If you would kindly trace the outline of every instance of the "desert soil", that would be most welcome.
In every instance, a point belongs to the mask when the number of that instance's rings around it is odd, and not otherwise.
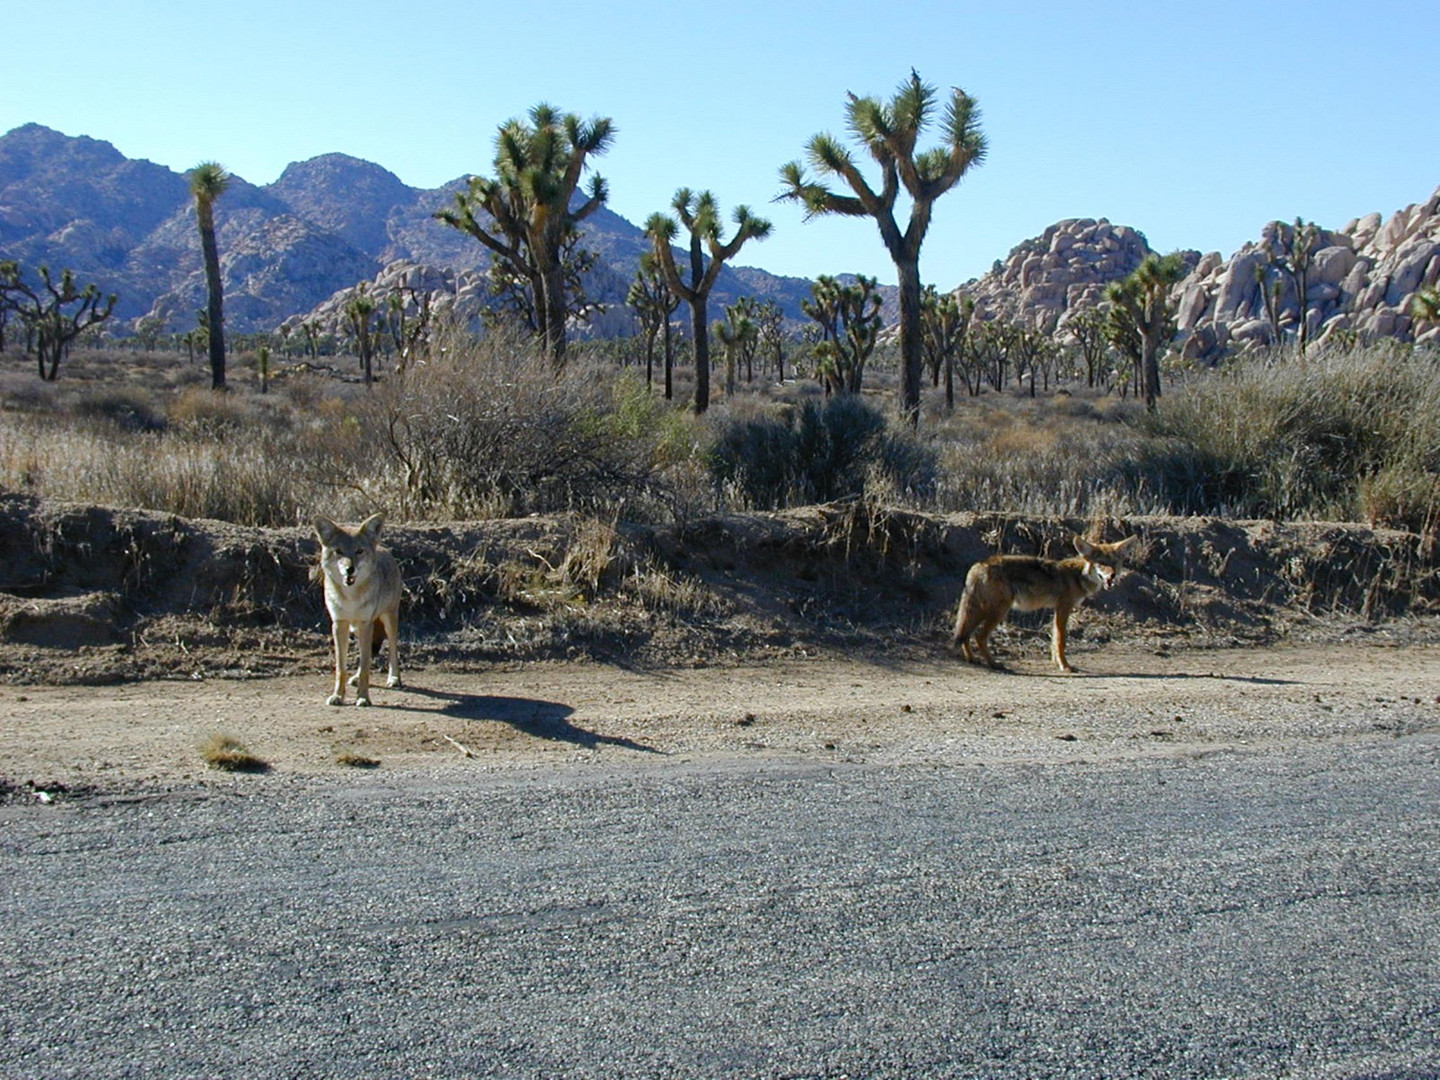
[[[839,658],[783,659],[742,665],[645,670],[601,663],[537,663],[462,672],[440,667],[409,669],[405,689],[375,688],[369,709],[326,706],[327,673],[318,657],[314,674],[254,679],[133,682],[110,686],[0,686],[0,792],[12,799],[52,799],[278,783],[296,777],[438,774],[451,781],[462,772],[583,766],[629,769],[714,761],[800,759],[888,764],[1045,763],[1264,751],[1300,741],[1386,738],[1440,730],[1440,645],[1300,644],[1248,649],[1148,649],[1112,642],[1072,656],[1082,673],[1059,675],[1038,656],[1015,658],[1008,672],[989,672],[940,654],[888,664]],[[199,746],[215,733],[233,735],[270,766],[264,775],[222,773],[204,765]]]

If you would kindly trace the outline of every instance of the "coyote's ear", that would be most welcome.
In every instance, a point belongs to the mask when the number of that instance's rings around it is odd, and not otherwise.
[[[1138,540],[1138,536],[1133,535],[1121,541],[1117,542],[1111,546],[1113,553],[1118,557],[1123,558],[1127,556],[1132,548]]]
[[[384,520],[382,514],[377,513],[366,519],[358,526],[356,533],[357,537],[367,544],[373,544],[377,542]]]
[[[322,516],[317,516],[313,522],[315,531],[322,545],[329,547],[334,547],[339,534],[338,526],[331,520]]]
[[[1097,554],[1097,550],[1092,544],[1085,540],[1082,536],[1075,534],[1073,538],[1074,545],[1078,553],[1087,558],[1091,558]]]

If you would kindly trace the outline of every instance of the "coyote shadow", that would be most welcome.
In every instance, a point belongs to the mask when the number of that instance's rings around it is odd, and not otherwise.
[[[1013,667],[1001,661],[993,665],[973,664],[967,665],[982,672],[1004,676],[1072,680],[1111,680],[1120,679],[1149,681],[1209,680],[1263,686],[1285,686],[1302,685],[1301,680],[1283,678],[1207,672],[1137,672],[1120,670],[1110,671],[1080,668],[1070,672],[1060,672],[1050,667],[1035,671],[1033,667]]]
[[[567,704],[530,698],[492,695],[453,694],[411,689],[410,692],[446,701],[439,714],[466,721],[489,721],[503,723],[520,732],[539,739],[568,743],[587,749],[609,746],[655,754],[662,751],[631,739],[600,734],[575,725],[569,720],[576,710]]]

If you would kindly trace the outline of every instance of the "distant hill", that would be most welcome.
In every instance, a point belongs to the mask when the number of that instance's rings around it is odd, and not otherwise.
[[[481,244],[432,218],[467,185],[464,176],[434,190],[411,188],[378,164],[334,152],[292,164],[271,184],[260,188],[238,178],[216,212],[229,327],[239,331],[271,331],[290,318],[337,311],[344,292],[362,281],[426,280],[480,299],[488,256]],[[166,315],[171,330],[189,329],[204,301],[204,281],[190,195],[183,175],[150,162],[128,159],[108,143],[28,123],[0,137],[0,257],[76,270],[81,280],[119,294],[118,316],[128,321],[151,312]],[[1281,298],[1282,331],[1309,322],[1312,339],[1340,331],[1403,339],[1440,337],[1440,327],[1414,327],[1407,310],[1412,295],[1440,281],[1440,195],[1383,219],[1376,212],[1322,232],[1306,311],[1289,285]],[[989,273],[965,286],[989,317],[1023,318],[1053,331],[1102,298],[1105,284],[1129,273],[1150,250],[1142,232],[1104,220],[1072,219],[1018,245]],[[1186,253],[1192,272],[1174,291],[1186,352],[1197,359],[1265,343],[1272,332],[1254,275],[1264,236],[1231,255]],[[622,301],[648,243],[641,229],[603,207],[586,222],[586,243],[600,255],[591,290],[615,309],[599,323],[600,332],[623,333],[631,325]],[[710,301],[713,317],[742,295],[773,299],[796,324],[806,322],[799,303],[810,295],[809,279],[777,276],[757,267],[724,267]],[[895,289],[883,289],[887,325],[895,324]],[[1287,226],[1267,227],[1283,243]]]
[[[411,188],[382,166],[334,152],[289,165],[275,182],[260,188],[238,178],[216,208],[228,327],[241,332],[270,331],[288,318],[314,310],[338,292],[382,275],[397,264],[414,264],[454,273],[486,269],[490,259],[481,244],[431,217],[467,185],[465,177],[433,190]],[[120,294],[117,316],[128,322],[152,312],[166,316],[175,331],[195,326],[195,314],[204,304],[204,278],[190,195],[183,175],[161,165],[127,159],[109,143],[29,123],[0,137],[0,257],[74,269],[81,280]],[[599,298],[620,306],[648,243],[639,227],[604,208],[586,222],[586,242],[601,255],[595,278]],[[724,268],[711,299],[715,313],[744,294],[774,299],[791,319],[804,319],[798,303],[810,294],[808,280],[775,276],[756,268]]]

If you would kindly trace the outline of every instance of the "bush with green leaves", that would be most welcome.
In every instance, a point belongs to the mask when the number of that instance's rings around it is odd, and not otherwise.
[[[742,508],[775,509],[868,494],[911,500],[929,499],[935,486],[936,464],[934,453],[911,436],[892,431],[881,413],[855,395],[839,395],[824,403],[809,400],[795,408],[748,417],[731,417],[718,421],[706,456],[711,477],[726,500]]]

